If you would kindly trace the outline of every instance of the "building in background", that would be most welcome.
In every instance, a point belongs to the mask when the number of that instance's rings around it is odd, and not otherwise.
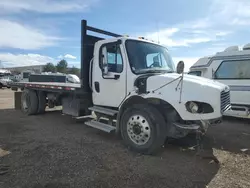
[[[41,73],[43,70],[45,66],[46,65],[33,65],[29,66],[15,67],[4,68],[7,70],[11,71],[13,73],[19,73],[27,71],[31,71],[37,73]]]

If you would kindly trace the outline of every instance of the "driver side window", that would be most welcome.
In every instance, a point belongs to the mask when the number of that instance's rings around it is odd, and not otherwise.
[[[121,52],[119,45],[115,44],[109,44],[105,46],[107,50],[107,57],[108,71],[110,72],[121,73],[123,70],[123,64]]]

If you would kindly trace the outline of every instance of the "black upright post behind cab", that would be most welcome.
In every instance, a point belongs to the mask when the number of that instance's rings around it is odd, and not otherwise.
[[[120,37],[122,35],[117,34],[107,31],[102,30],[97,28],[92,27],[87,25],[87,21],[86,20],[82,20],[81,23],[81,73],[80,77],[81,83],[81,87],[84,92],[91,92],[91,90],[89,86],[89,74],[93,74],[89,72],[89,68],[90,62],[93,57],[94,47],[95,43],[100,40],[101,40],[105,39],[100,37],[89,35],[87,32],[89,31],[100,34],[108,36],[116,37]]]

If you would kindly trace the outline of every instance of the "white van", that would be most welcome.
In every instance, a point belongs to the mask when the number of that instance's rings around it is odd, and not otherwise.
[[[210,78],[230,86],[231,96],[232,110],[227,111],[225,115],[246,118],[250,118],[250,44],[247,44],[240,50],[238,46],[232,46],[227,48],[222,52],[217,53],[213,56],[200,58],[190,69],[188,74]]]

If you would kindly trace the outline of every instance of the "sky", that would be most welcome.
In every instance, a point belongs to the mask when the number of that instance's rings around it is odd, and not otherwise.
[[[237,45],[241,46],[250,42],[250,0],[161,0],[138,0],[134,1],[130,0],[123,1],[111,0],[0,0],[0,59],[2,66],[7,67],[31,65],[44,64],[51,62],[56,64],[60,59],[67,59],[69,66],[80,67],[80,27],[81,19],[86,19],[89,25],[123,35],[127,35],[136,37],[141,36],[157,41],[168,47],[169,52],[172,56],[175,63],[181,60],[185,61],[185,71],[200,58],[204,56],[212,55],[217,52],[224,50],[227,46]]]

